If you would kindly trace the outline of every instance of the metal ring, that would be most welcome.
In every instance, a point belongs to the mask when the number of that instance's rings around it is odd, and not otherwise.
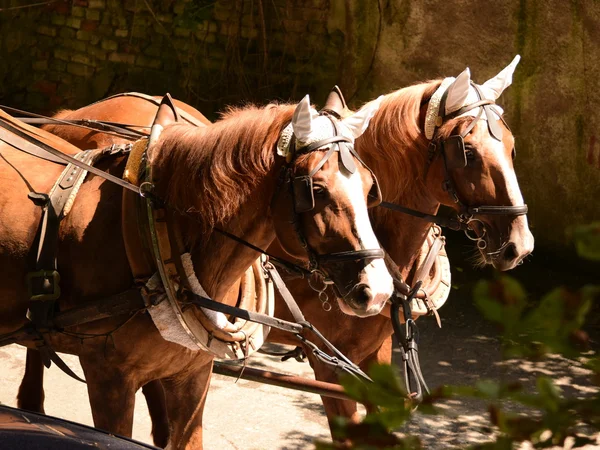
[[[154,186],[151,182],[145,181],[140,184],[139,189],[139,193],[141,197],[145,198],[149,198],[153,194]]]
[[[467,221],[466,222],[467,227],[464,231],[464,232],[468,239],[472,240],[473,241],[478,241],[482,239],[486,234],[487,230],[484,223],[481,220],[472,218]],[[473,222],[477,222],[482,225],[481,226],[483,230],[483,233],[479,236],[478,236],[473,228],[471,228],[471,223]],[[470,232],[475,233],[474,235],[470,234]]]
[[[486,239],[478,239],[476,244],[478,249],[481,250],[483,250],[487,248],[487,242],[484,240]]]
[[[325,290],[327,286],[326,285],[323,281],[323,278],[321,278],[321,280],[323,283],[323,287],[321,288],[314,286],[312,281],[313,277],[309,277],[308,280],[309,287],[316,292],[320,292],[319,293]],[[315,270],[315,271],[312,271],[311,274],[318,273],[318,274],[320,273]]]

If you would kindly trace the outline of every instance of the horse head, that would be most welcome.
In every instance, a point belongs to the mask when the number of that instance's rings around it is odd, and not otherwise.
[[[477,242],[483,263],[492,265],[499,270],[511,270],[533,251],[534,240],[528,226],[526,215],[527,209],[520,191],[513,164],[515,156],[515,140],[502,116],[503,110],[494,102],[511,83],[513,73],[519,60],[518,56],[497,75],[479,86],[471,81],[469,69],[464,70],[457,78],[445,78],[428,102],[424,122],[426,139],[430,140],[427,181],[439,202],[455,209],[467,230],[467,235]]]
[[[282,248],[289,254],[297,258],[306,258],[307,252],[311,270],[322,275],[326,283],[330,281],[334,285],[342,311],[350,315],[367,316],[379,313],[394,290],[392,280],[383,261],[383,253],[371,226],[367,208],[380,202],[380,194],[376,179],[371,170],[358,159],[353,147],[355,139],[365,131],[372,116],[379,106],[376,102],[343,120],[319,114],[311,106],[307,95],[296,108],[291,124],[283,130],[277,149],[289,162],[286,185],[275,198],[273,206],[276,232]]]

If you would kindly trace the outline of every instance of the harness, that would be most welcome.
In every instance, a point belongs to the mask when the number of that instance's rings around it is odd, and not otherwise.
[[[362,379],[369,380],[368,376],[330,344],[303,316],[272,263],[282,263],[287,268],[292,267],[302,273],[326,273],[318,266],[309,271],[279,258],[263,259],[261,276],[268,275],[280,292],[296,322],[288,322],[263,314],[219,303],[197,292],[182,271],[181,254],[177,249],[177,232],[170,228],[167,211],[164,203],[154,195],[152,182],[151,157],[144,156],[142,165],[145,179],[139,186],[104,172],[92,166],[102,156],[124,155],[131,153],[131,146],[112,146],[107,149],[82,152],[74,157],[66,155],[32,135],[5,120],[0,120],[0,139],[5,140],[7,134],[13,133],[37,148],[35,156],[51,161],[56,158],[66,161],[68,165],[58,181],[57,186],[79,187],[88,171],[115,183],[136,195],[146,209],[155,260],[164,290],[173,306],[178,307],[182,317],[186,310],[185,305],[195,305],[249,321],[295,333],[298,339],[312,349],[316,356],[326,363]],[[31,322],[15,332],[0,336],[0,346],[33,338],[42,341],[41,349],[50,355],[46,365],[53,361],[68,374],[81,381],[47,344],[44,335],[51,331],[59,331],[63,327],[79,325],[111,316],[125,314],[133,315],[154,307],[157,297],[146,291],[136,288],[62,312],[55,311],[55,302],[60,294],[58,283],[60,279],[56,270],[55,255],[44,256],[32,275]],[[65,209],[61,207],[74,197],[74,193],[67,195],[63,192],[54,202],[54,190],[47,201],[43,194],[34,193],[33,198],[50,213],[45,213],[53,224],[55,218],[64,217]],[[377,251],[365,250],[317,255],[322,260],[328,258],[338,261],[383,257],[383,250]],[[252,343],[247,340],[231,350],[230,359],[246,358]],[[333,357],[321,350],[302,333],[307,329],[318,338],[334,353]],[[44,232],[39,248],[56,248],[56,243],[51,245],[42,243],[57,240],[53,233]],[[159,116],[164,105],[175,112],[170,98],[165,98],[159,110]],[[262,250],[236,237],[237,241],[264,254]],[[323,165],[332,154],[331,149],[324,158]],[[212,329],[209,336],[211,340],[217,337]],[[58,221],[49,228],[58,230]],[[328,143],[321,142],[311,152]],[[47,268],[43,268],[49,260],[54,262]],[[289,164],[285,173],[292,173]],[[51,254],[46,250],[39,251],[45,255]],[[212,351],[210,342],[205,346]],[[341,143],[346,139],[338,135]],[[292,193],[297,196],[293,186]]]

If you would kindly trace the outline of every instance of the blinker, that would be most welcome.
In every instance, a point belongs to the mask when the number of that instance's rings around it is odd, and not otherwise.
[[[293,193],[296,213],[303,213],[312,210],[315,206],[312,177],[308,176],[302,176],[293,178]]]
[[[452,135],[443,141],[443,152],[447,169],[452,170],[466,167],[467,161],[465,151],[464,138],[460,135]]]
[[[339,142],[337,145],[339,146],[340,162],[342,167],[348,172],[352,175],[356,170],[356,165],[354,159],[349,150],[345,142]]]

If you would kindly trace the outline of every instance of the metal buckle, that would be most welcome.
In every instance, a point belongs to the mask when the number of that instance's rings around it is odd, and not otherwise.
[[[29,298],[33,301],[46,301],[57,300],[60,296],[61,291],[59,286],[60,278],[60,274],[55,270],[40,270],[33,272],[27,272],[26,279]],[[46,280],[52,280],[52,292],[48,293],[38,294],[34,293],[33,284],[33,280],[39,278]]]

